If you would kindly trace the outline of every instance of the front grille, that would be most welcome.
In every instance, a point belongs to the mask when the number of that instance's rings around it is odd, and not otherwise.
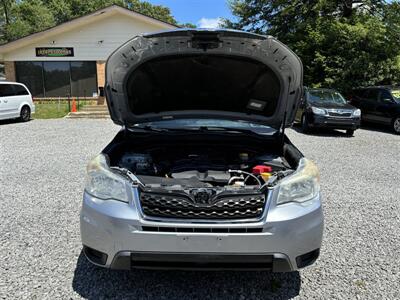
[[[143,213],[148,216],[158,217],[190,219],[240,219],[257,218],[262,215],[265,205],[266,200],[264,194],[238,195],[216,197],[212,204],[206,205],[199,205],[193,202],[189,197],[184,195],[162,194],[146,192],[140,192],[140,200]]]
[[[335,111],[329,111],[328,109],[328,112],[329,116],[338,117],[351,117],[352,115],[352,111],[339,110]]]

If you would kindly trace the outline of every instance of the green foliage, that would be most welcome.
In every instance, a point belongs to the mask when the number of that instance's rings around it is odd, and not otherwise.
[[[400,83],[400,6],[398,2],[388,3],[379,0],[361,1],[344,0],[340,1],[332,0],[231,0],[230,3],[233,14],[238,18],[236,22],[225,20],[225,26],[275,36],[294,50],[302,59],[304,67],[304,79],[305,85],[317,87],[333,87],[346,92],[353,87],[380,84],[387,84]]]
[[[128,8],[133,10],[163,21],[173,24],[177,24],[176,20],[172,16],[169,8],[159,5],[154,5],[146,1],[132,0],[127,0],[129,1],[124,1],[124,6],[128,7]]]
[[[172,15],[169,8],[159,5],[154,5],[146,1],[134,0],[90,0],[86,1],[76,0],[1,0],[0,5],[0,42],[5,42],[14,40],[32,33],[40,31],[75,18],[88,14],[97,10],[111,5],[116,4],[151,17],[176,25],[177,23]]]
[[[40,31],[55,25],[55,20],[52,13],[50,9],[43,5],[43,3],[39,0],[24,0],[26,1],[21,1],[17,4],[15,3],[10,6],[10,19],[8,24],[5,24],[5,38],[8,40],[12,40],[31,33],[38,31]]]
[[[182,23],[184,24],[179,24],[180,27],[185,28],[194,28],[198,27],[194,24],[190,23]]]

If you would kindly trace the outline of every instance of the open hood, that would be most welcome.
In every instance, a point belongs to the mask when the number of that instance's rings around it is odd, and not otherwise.
[[[134,38],[123,45],[108,57],[106,68],[106,95],[111,117],[115,123],[128,126],[145,122],[171,119],[204,118],[242,120],[267,125],[278,129],[283,125],[288,126],[293,123],[299,100],[302,94],[302,65],[300,59],[287,47],[272,37],[231,30],[211,30],[183,29],[139,36]]]

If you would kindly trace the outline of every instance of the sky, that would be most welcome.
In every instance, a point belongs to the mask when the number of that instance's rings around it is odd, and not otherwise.
[[[170,8],[172,14],[178,23],[191,23],[196,25],[200,28],[218,28],[220,18],[233,18],[227,3],[228,0],[146,0],[153,4],[166,6]]]

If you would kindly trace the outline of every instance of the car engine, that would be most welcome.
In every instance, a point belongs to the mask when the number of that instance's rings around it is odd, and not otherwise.
[[[118,167],[127,169],[134,174],[145,186],[152,187],[164,187],[171,186],[212,188],[210,187],[251,187],[258,188],[266,183],[271,177],[279,172],[288,169],[288,164],[281,157],[270,155],[252,157],[250,153],[244,152],[238,153],[235,157],[221,158],[225,156],[218,153],[213,153],[213,155],[196,153],[177,153],[171,157],[160,157],[158,151],[155,151],[153,155],[146,153],[129,152],[122,155],[118,163]],[[178,154],[179,158],[174,157]]]

